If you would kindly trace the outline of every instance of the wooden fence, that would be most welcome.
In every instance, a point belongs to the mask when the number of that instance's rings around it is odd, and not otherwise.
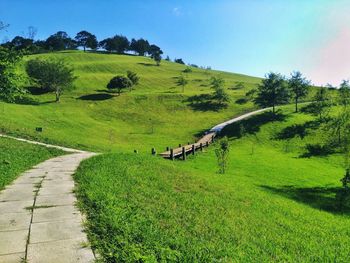
[[[214,142],[214,138],[216,137],[217,133],[215,132],[210,132],[205,135],[198,141],[197,142],[192,144],[188,144],[183,146],[180,143],[179,147],[175,148],[171,148],[167,147],[166,151],[159,154],[161,157],[173,160],[176,158],[181,158],[182,160],[186,160],[186,155],[190,154],[194,155],[197,150],[202,151],[204,147],[208,147],[210,144]],[[155,148],[152,148],[152,154],[155,155],[157,154]]]

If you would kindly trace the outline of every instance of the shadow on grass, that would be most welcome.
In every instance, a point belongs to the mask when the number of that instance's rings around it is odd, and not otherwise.
[[[275,187],[263,185],[260,187],[269,192],[271,192],[307,205],[313,208],[318,209],[332,213],[337,214],[343,214],[350,215],[350,190],[342,187],[317,187],[305,188],[293,186],[287,186]]]
[[[277,136],[274,138],[280,140],[291,139],[297,136],[301,138],[302,139],[309,134],[308,129],[312,129],[313,130],[318,129],[321,123],[316,120],[312,120],[314,121],[309,121],[302,124],[294,124],[285,128],[275,135]]]
[[[149,67],[153,67],[153,66],[157,67],[157,65],[156,64],[148,63],[139,62],[138,64],[137,62],[137,64]]]
[[[32,87],[26,87],[25,89],[32,95],[41,95],[46,94],[50,92],[48,89],[44,89],[39,87],[30,86]]]
[[[240,138],[244,134],[255,134],[260,131],[260,127],[263,125],[273,121],[277,121],[281,122],[286,120],[287,116],[281,112],[277,112],[274,114],[270,111],[257,115],[253,116],[247,119],[237,122],[231,124],[227,126],[221,131],[220,136],[226,136],[230,138],[234,137],[236,138]]]
[[[305,148],[306,150],[307,151],[298,157],[303,158],[309,158],[313,156],[318,156],[320,157],[329,155],[334,153],[335,152],[332,147],[331,145],[327,144],[321,145],[323,144],[306,144]]]
[[[103,93],[98,93],[96,94],[92,94],[84,95],[76,99],[82,100],[95,101],[101,101],[111,99],[113,96],[111,94]]]
[[[199,95],[195,95],[188,98],[185,102],[189,103],[189,105],[193,110],[197,111],[201,111],[205,112],[206,111],[219,111],[226,108],[229,105],[215,101],[214,97],[210,94],[201,94]]]
[[[237,99],[235,102],[236,104],[240,104],[241,105],[246,104],[249,100],[246,98],[239,98],[241,99]]]

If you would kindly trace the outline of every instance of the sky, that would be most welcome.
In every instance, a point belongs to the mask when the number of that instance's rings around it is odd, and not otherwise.
[[[316,85],[330,84],[337,85],[344,79],[350,79],[350,0],[178,0],[130,0],[126,1],[110,0],[0,0],[0,21],[10,24],[6,32],[0,32],[0,40],[11,39],[17,35],[25,35],[29,26],[37,28],[37,39],[45,39],[50,35],[58,31],[65,31],[72,37],[81,30],[86,30],[96,35],[99,40],[118,34],[124,35],[130,38],[144,38],[157,45],[172,59],[181,58],[186,62],[221,70],[262,77],[270,71],[281,73],[288,76],[292,71],[299,70]]]

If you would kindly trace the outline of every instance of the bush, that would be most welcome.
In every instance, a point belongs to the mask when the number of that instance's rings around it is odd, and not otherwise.
[[[132,83],[133,85],[137,85],[139,83],[139,79],[141,79],[136,75],[138,74],[132,71],[127,71],[127,76]]]
[[[184,70],[182,71],[185,73],[191,73],[192,71],[193,70],[189,67],[188,67]]]
[[[107,88],[113,92],[117,91],[120,96],[120,94],[122,89],[130,88],[132,85],[132,83],[130,79],[124,76],[118,75],[120,76],[117,76],[113,77],[107,85]]]

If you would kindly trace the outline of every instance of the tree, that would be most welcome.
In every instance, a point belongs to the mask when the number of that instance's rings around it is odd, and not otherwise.
[[[75,39],[77,43],[77,45],[83,47],[85,53],[87,47],[93,50],[97,49],[98,43],[96,36],[84,30],[76,34]]]
[[[170,61],[170,57],[168,55],[165,59],[166,61]]]
[[[348,133],[347,135],[348,126],[350,121],[350,110],[346,109],[339,112],[338,115],[334,116],[325,127],[326,130],[330,132],[330,137],[332,141],[336,141],[337,144],[340,145],[347,140]]]
[[[224,104],[228,102],[230,98],[229,99],[229,95],[225,92],[224,86],[225,82],[223,78],[219,77],[212,77],[210,81],[211,85],[211,88],[214,89],[214,93],[213,96],[219,103]]]
[[[28,38],[26,38],[19,36],[15,36],[11,42],[10,41],[10,46],[15,49],[18,50],[29,49],[33,44],[33,40]]]
[[[20,77],[16,71],[16,67],[17,63],[21,60],[22,56],[21,52],[16,52],[12,50],[7,49],[3,47],[0,47],[0,98],[9,102],[13,102],[15,98],[15,95],[23,93],[23,91],[19,85]]]
[[[329,92],[327,88],[323,87],[322,87],[318,89],[314,97],[314,102],[311,104],[313,111],[314,114],[319,116],[319,120],[323,122],[324,118],[328,111],[330,106],[331,106]]]
[[[183,94],[185,90],[185,86],[188,84],[188,80],[182,75],[180,76],[179,76],[176,82],[176,83],[178,86],[182,86],[182,92]]]
[[[73,68],[62,60],[54,60],[52,59],[48,60],[38,59],[34,59],[27,62],[26,67],[26,71],[31,80],[45,90],[54,92],[56,96],[56,102],[60,102],[60,97],[63,91],[73,87],[73,83],[76,78],[73,73]]]
[[[114,42],[116,47],[116,51],[118,54],[122,54],[129,49],[130,42],[129,41],[125,36],[119,35],[115,35],[113,38],[113,42]]]
[[[113,77],[107,85],[107,88],[113,92],[117,91],[119,96],[120,94],[122,89],[130,88],[132,85],[132,83],[130,79],[124,76],[118,75],[120,76],[117,76]]]
[[[112,38],[108,38],[101,41],[99,44],[100,47],[110,52],[116,51],[118,54],[122,54],[129,49],[129,43],[128,39],[124,36],[120,35],[117,35]]]
[[[156,63],[157,66],[160,66],[161,61],[162,57],[160,53],[153,53],[155,54],[151,54],[153,55],[151,56]]]
[[[307,96],[309,90],[310,82],[309,80],[302,76],[301,72],[297,71],[291,74],[291,78],[288,80],[288,84],[289,88],[292,93],[295,103],[295,112],[298,112],[298,103],[300,99],[306,96]]]
[[[127,71],[127,76],[132,83],[133,86],[138,85],[140,77],[139,79],[139,76],[137,74],[137,73],[131,71]]]
[[[281,104],[287,103],[289,95],[288,90],[285,84],[285,81],[282,75],[272,72],[267,74],[265,79],[263,79],[261,84],[258,86],[256,98],[254,99],[254,103],[262,107],[272,107],[273,113],[275,115],[275,109],[276,105]]]
[[[46,42],[46,49],[49,50],[57,51],[69,49],[74,49],[76,48],[76,44],[75,41],[70,38],[66,32],[62,31],[58,31],[58,32],[48,37],[45,42]]]
[[[116,49],[115,44],[112,38],[107,38],[99,42],[99,47],[109,52],[111,52],[115,50]]]
[[[181,64],[185,64],[183,60],[181,58],[177,59],[175,58],[174,62],[177,63]]]
[[[218,144],[216,150],[215,148],[215,153],[217,157],[217,161],[219,169],[218,173],[219,172],[221,174],[225,174],[227,168],[229,152],[230,148],[229,141],[227,137],[224,137],[224,138],[220,140]]]
[[[350,99],[350,87],[349,80],[343,80],[341,84],[340,83],[339,91],[338,96],[339,94],[339,101],[340,105],[344,106],[346,108],[348,106]]]
[[[215,90],[216,89],[217,89],[221,87],[225,84],[225,80],[223,78],[219,77],[212,77],[210,80],[210,84],[211,88]]]
[[[130,51],[134,51],[136,53],[140,56],[144,56],[150,49],[150,45],[148,41],[141,38],[137,40],[133,39],[131,41],[129,49]]]
[[[161,56],[163,53],[163,52],[159,47],[155,45],[151,45],[148,51],[148,54],[152,57],[150,58],[154,59],[157,65],[158,66],[159,66],[162,58]]]

